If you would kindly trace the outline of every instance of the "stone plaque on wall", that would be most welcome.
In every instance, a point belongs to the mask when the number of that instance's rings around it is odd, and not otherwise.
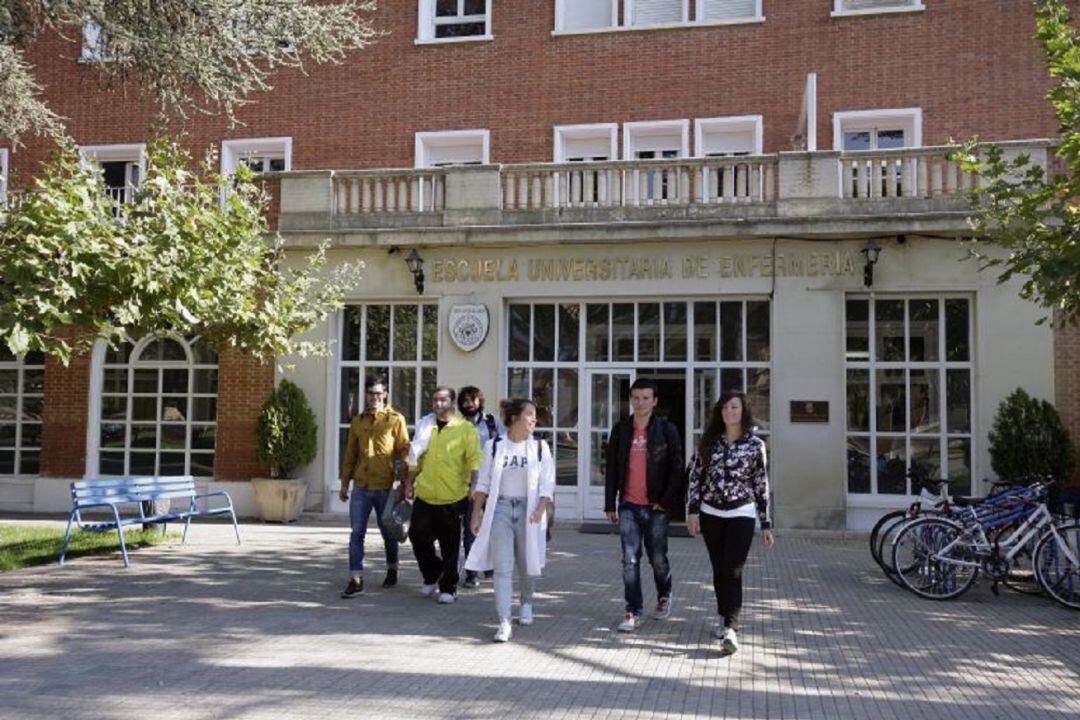
[[[482,304],[465,304],[450,307],[448,322],[450,334],[453,341],[461,350],[468,352],[474,351],[482,345],[488,333],[490,321],[487,307]]]

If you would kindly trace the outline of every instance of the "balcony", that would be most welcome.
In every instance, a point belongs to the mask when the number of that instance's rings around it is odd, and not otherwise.
[[[280,199],[279,230],[293,242],[302,243],[308,234],[331,234],[344,244],[405,244],[422,241],[426,244],[473,242],[559,242],[607,240],[635,237],[673,238],[783,236],[835,238],[900,233],[964,234],[968,209],[966,194],[980,182],[949,159],[954,145],[878,151],[838,152],[785,152],[752,156],[632,161],[548,163],[354,171],[303,171],[274,174]],[[1046,169],[1052,144],[1049,140],[998,142],[1008,156],[1026,154]]]

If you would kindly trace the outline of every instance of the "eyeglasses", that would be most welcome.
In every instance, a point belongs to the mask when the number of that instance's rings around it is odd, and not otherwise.
[[[376,391],[365,391],[366,396],[377,397],[385,397],[387,394],[387,392],[383,391],[382,392]]]

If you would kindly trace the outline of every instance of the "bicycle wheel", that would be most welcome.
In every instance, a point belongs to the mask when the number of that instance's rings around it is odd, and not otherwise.
[[[881,560],[880,565],[887,578],[900,587],[906,588],[895,569],[892,550],[894,541],[901,530],[912,520],[906,516],[899,518],[894,518],[892,523],[885,527],[880,534],[878,548],[879,556]]]
[[[1072,523],[1052,530],[1044,534],[1037,544],[1035,552],[1035,567],[1036,575],[1046,592],[1058,602],[1073,609],[1080,609],[1080,523]]]
[[[940,600],[957,597],[968,589],[974,582],[978,574],[978,568],[970,564],[973,558],[970,544],[961,539],[962,529],[957,523],[941,518],[921,518],[908,523],[898,533],[892,547],[893,565],[898,576],[906,587],[921,597]]]
[[[906,517],[908,511],[900,510],[896,510],[885,514],[876,522],[871,531],[869,541],[872,556],[877,564],[883,569],[887,569],[883,563],[882,548],[880,541],[883,530],[886,526]]]
[[[1008,589],[1025,594],[1040,595],[1043,591],[1042,585],[1036,577],[1034,560],[1035,550],[1040,536],[1033,533],[1028,540],[1015,552],[1006,577],[1001,581]],[[1021,525],[1022,521],[1018,521],[997,531],[994,538],[1001,539],[1007,538],[1017,528]]]

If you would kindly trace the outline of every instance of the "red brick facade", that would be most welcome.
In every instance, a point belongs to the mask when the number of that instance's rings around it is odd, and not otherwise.
[[[914,107],[922,108],[924,146],[977,135],[994,140],[1051,137],[1056,125],[1043,96],[1049,81],[1035,42],[1032,4],[981,0],[926,0],[924,12],[833,18],[833,0],[763,0],[765,22],[742,25],[553,36],[555,0],[493,0],[492,41],[418,45],[416,0],[382,1],[374,20],[388,35],[341,66],[311,67],[308,75],[290,71],[274,75],[275,90],[238,113],[243,125],[230,129],[223,118],[197,115],[172,122],[197,154],[227,138],[292,137],[292,169],[347,169],[413,166],[415,132],[481,128],[490,130],[492,162],[537,162],[553,160],[553,125],[681,119],[757,114],[764,116],[764,151],[791,150],[807,73],[816,72],[818,80],[817,148],[832,148],[833,112]],[[141,142],[155,118],[153,102],[137,101],[133,88],[107,90],[90,65],[75,62],[80,47],[55,35],[43,38],[29,55],[51,107],[64,117],[75,142],[88,145]],[[255,414],[273,383],[272,369],[226,353],[220,360],[217,474],[222,479],[244,479],[260,473],[253,456]],[[80,357],[68,369],[49,363],[42,472],[51,476],[80,476],[84,468],[89,361]],[[1074,433],[1080,430],[1080,331],[1058,332],[1057,402]],[[12,188],[24,187],[48,148],[34,143],[11,154]]]

